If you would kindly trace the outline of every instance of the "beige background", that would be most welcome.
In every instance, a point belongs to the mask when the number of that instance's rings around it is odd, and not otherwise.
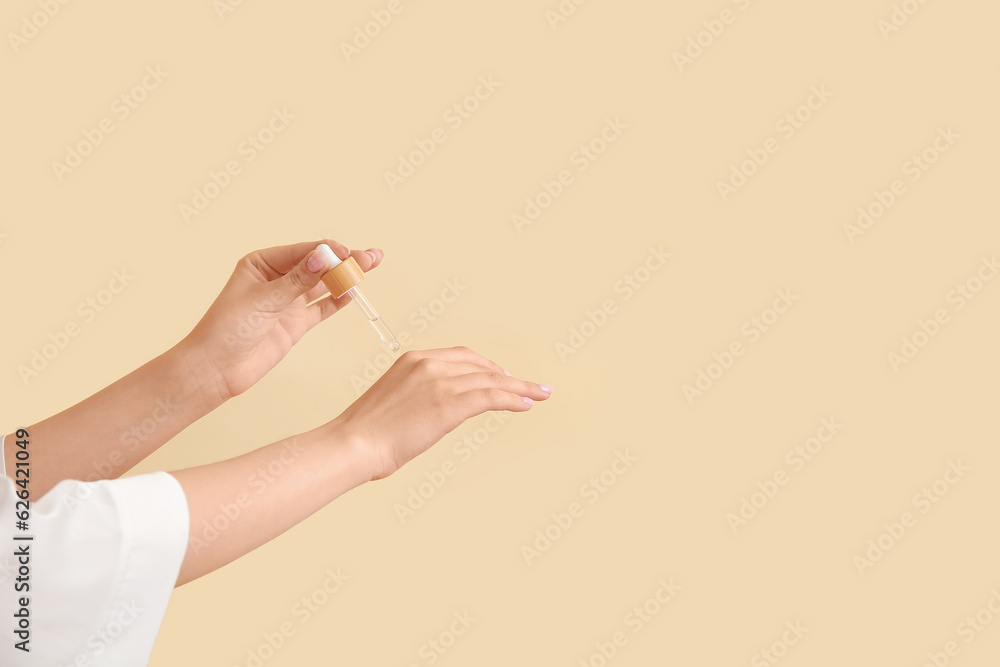
[[[174,344],[195,324],[242,255],[254,249],[330,236],[352,247],[381,246],[387,257],[365,289],[393,328],[411,333],[417,348],[467,344],[523,376],[556,386],[552,402],[512,418],[467,462],[451,448],[487,422],[475,418],[390,479],[353,491],[273,543],[174,594],[151,664],[253,665],[266,635],[289,621],[296,632],[263,665],[429,665],[425,646],[466,609],[477,620],[434,665],[601,664],[597,647],[621,630],[628,639],[613,664],[772,664],[757,652],[788,639],[786,622],[809,628],[780,661],[786,665],[921,665],[952,640],[960,651],[948,664],[993,665],[1000,649],[1000,621],[969,637],[958,625],[985,606],[1000,581],[997,331],[1000,281],[990,282],[961,310],[948,294],[1000,250],[995,192],[1000,138],[996,2],[930,2],[885,39],[878,26],[894,12],[892,2],[587,2],[553,30],[545,16],[558,0],[499,3],[403,0],[401,13],[349,63],[339,46],[388,2],[295,3],[248,0],[221,18],[210,0],[170,5],[103,0],[67,4],[25,44],[1,47],[0,276],[6,315],[0,393],[3,429],[39,420],[91,394]],[[384,349],[353,308],[316,329],[257,387],[191,427],[134,471],[173,469],[229,457],[330,420],[359,394],[351,383]],[[402,186],[391,192],[382,175],[444,122],[445,110],[474,92],[482,75],[502,84]],[[122,268],[136,277],[36,378],[23,382],[17,370]],[[178,208],[232,158],[244,169],[206,210],[185,223]],[[565,168],[575,180],[535,223],[518,233],[510,218]],[[403,525],[393,506],[451,458],[458,472]],[[725,203],[716,184],[772,136],[781,149]],[[874,226],[850,243],[844,228],[898,177],[907,190]],[[575,500],[584,514],[530,566],[520,550]],[[115,130],[60,183],[51,166],[106,117]],[[950,319],[911,362],[894,371],[887,358],[941,308]],[[693,404],[681,390],[736,340],[745,353]],[[276,106],[296,117],[252,163],[237,152],[241,141],[267,124]],[[561,360],[556,348],[608,298],[618,309],[579,351]],[[735,534],[726,518],[779,470],[789,481]],[[628,129],[585,172],[577,171],[572,155],[618,116]],[[880,560],[860,573],[855,559],[906,511],[917,521]],[[614,285],[643,264],[650,246],[662,246],[673,258],[627,301]],[[725,8],[735,20],[682,72],[673,58]],[[619,449],[638,459],[593,505],[579,488],[610,465]],[[903,167],[949,126],[960,138],[914,183]],[[682,588],[637,634],[625,616],[655,593],[662,577]],[[785,455],[814,435],[825,417],[844,428],[797,472]],[[740,329],[770,306],[780,288],[799,300],[753,343]],[[293,609],[338,568],[351,579],[305,622]],[[140,82],[148,65],[169,73],[124,120],[111,105]],[[813,85],[833,94],[790,138],[775,123],[807,101]],[[434,304],[451,279],[467,287],[424,331],[410,317]],[[970,469],[932,506],[913,498],[943,476],[951,460]],[[0,26],[17,32],[38,4],[6,2]]]

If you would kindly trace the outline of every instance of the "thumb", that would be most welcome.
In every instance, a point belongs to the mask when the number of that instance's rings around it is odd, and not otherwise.
[[[319,245],[287,273],[276,281],[277,297],[281,302],[282,307],[289,305],[296,299],[305,294],[319,283],[323,274],[327,272],[338,259],[330,247],[325,243]]]

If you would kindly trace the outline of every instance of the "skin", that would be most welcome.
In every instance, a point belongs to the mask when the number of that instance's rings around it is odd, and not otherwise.
[[[470,418],[491,410],[523,412],[552,394],[551,388],[511,376],[497,364],[465,347],[404,352],[381,378],[339,416],[316,429],[293,436],[232,459],[172,472],[186,494],[192,534],[176,585],[187,583],[232,561],[281,534],[353,487],[390,475]],[[316,246],[325,242],[342,261],[352,255],[365,272],[378,267],[384,255],[380,250],[352,251],[336,241],[326,240],[260,250],[242,258],[221,293],[195,328],[176,346],[84,401],[29,427],[31,459],[29,493],[36,500],[63,479],[116,479],[196,420],[255,385],[309,330],[351,302],[348,294],[334,300],[319,279],[329,268]],[[236,506],[240,514],[223,531],[204,531],[221,513]],[[8,434],[4,455],[9,476],[14,477],[16,435]],[[251,494],[250,479],[257,479],[251,503],[239,501]],[[268,468],[280,473],[261,476]]]

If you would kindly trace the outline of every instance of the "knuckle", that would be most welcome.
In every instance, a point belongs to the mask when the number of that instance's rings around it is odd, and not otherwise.
[[[245,255],[238,260],[236,264],[236,269],[246,269],[254,267],[254,260],[257,255],[256,251]]]
[[[426,356],[419,350],[407,350],[400,355],[397,361],[401,368],[405,368],[407,372],[414,373],[419,371],[420,363]]]
[[[284,276],[290,287],[297,291],[304,291],[307,287],[301,272],[298,267],[297,267]]]
[[[421,357],[415,361],[415,370],[425,375],[434,375],[438,365],[436,360],[430,357]]]

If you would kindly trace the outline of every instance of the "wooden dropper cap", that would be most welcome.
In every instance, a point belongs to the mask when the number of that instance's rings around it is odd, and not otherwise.
[[[365,274],[352,255],[345,260],[341,261],[337,258],[337,262],[321,279],[335,298],[339,297],[363,280]]]

